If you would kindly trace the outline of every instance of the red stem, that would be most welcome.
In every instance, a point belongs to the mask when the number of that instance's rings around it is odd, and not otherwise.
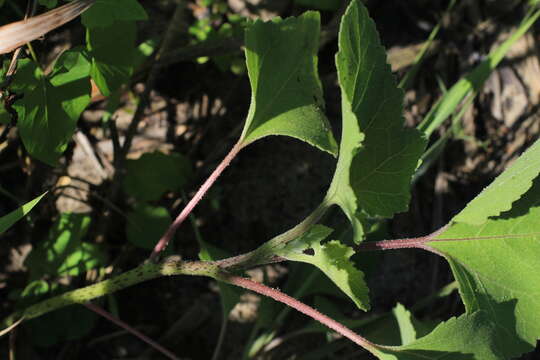
[[[329,328],[348,338],[355,343],[369,351],[371,351],[378,345],[376,345],[365,338],[359,335],[344,325],[321,313],[315,309],[287,295],[276,289],[270,288],[263,284],[255,282],[251,280],[237,276],[227,274],[220,279],[231,284],[250,290],[273,299],[299,311],[312,318],[318,321]]]
[[[432,234],[426,236],[415,238],[409,238],[368,242],[364,242],[357,246],[357,251],[369,251],[388,250],[408,248],[418,248],[437,253],[437,251],[425,243],[429,242],[450,242],[463,241],[482,240],[497,239],[520,238],[535,235],[539,235],[540,233],[518,234],[494,235],[459,238],[440,238],[438,239],[434,238],[447,228],[445,227]]]
[[[117,318],[100,307],[89,302],[82,305],[102,316],[113,323],[131,333],[135,336],[155,349],[164,355],[168,358],[175,360],[180,360],[177,356],[156,342],[121,320]]]
[[[242,143],[238,141],[222,161],[202,185],[193,197],[184,208],[157,243],[150,256],[150,260],[155,260],[161,251],[165,249],[177,230],[201,200],[209,189],[236,156],[242,148]]]

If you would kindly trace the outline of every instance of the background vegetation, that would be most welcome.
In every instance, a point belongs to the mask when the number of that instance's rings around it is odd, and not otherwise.
[[[337,137],[341,129],[341,102],[334,60],[337,49],[337,26],[345,6],[337,1],[284,0],[264,1],[250,0],[140,1],[142,8],[132,7],[128,19],[98,17],[112,27],[86,34],[80,19],[60,28],[25,49],[12,88],[20,89],[32,82],[37,70],[24,65],[34,57],[52,84],[61,82],[62,70],[82,59],[66,56],[62,66],[52,64],[64,51],[84,45],[96,60],[91,71],[109,75],[92,84],[92,97],[80,101],[84,109],[66,149],[34,149],[24,140],[24,129],[14,127],[9,106],[0,113],[0,216],[49,190],[37,208],[0,237],[0,316],[70,287],[79,287],[135,267],[147,258],[150,250],[191,195],[226,154],[240,134],[251,96],[242,52],[243,28],[248,19],[296,16],[308,9],[321,10],[323,27],[318,66],[325,96],[326,112]],[[443,123],[433,129],[433,152],[422,175],[415,179],[410,210],[376,227],[370,237],[375,240],[426,235],[442,226],[538,138],[540,126],[537,116],[540,92],[540,68],[534,27],[516,42],[484,84]],[[210,359],[223,334],[220,358],[298,359],[369,358],[369,354],[280,305],[249,293],[238,292],[239,302],[224,321],[217,283],[204,278],[160,278],[103,298],[100,305],[184,358]],[[246,148],[223,175],[181,229],[167,251],[197,259],[201,242],[237,255],[250,250],[301,221],[322,200],[335,165],[331,156],[290,138],[270,136]],[[449,88],[466,75],[518,28],[528,9],[527,1],[464,1],[364,1],[390,54],[388,59],[405,92],[405,118],[408,126],[417,126]],[[310,267],[297,264],[270,265],[249,271],[250,277],[303,297],[304,301],[331,313],[357,321],[361,334],[384,344],[400,344],[396,324],[405,316],[415,324],[417,335],[429,332],[436,322],[464,312],[446,261],[416,250],[372,254],[357,260],[368,281],[373,313],[361,314],[350,301]],[[5,358],[17,347],[17,359],[162,358],[139,340],[82,307],[72,307],[35,320],[22,327],[14,340],[0,339],[0,357]],[[0,1],[0,23],[19,21],[26,11],[17,0]],[[324,221],[347,234],[347,219],[335,210]],[[15,109],[43,101],[26,89],[23,99],[11,99]],[[39,12],[56,5],[56,1],[39,1]],[[50,248],[62,256],[44,262]],[[82,20],[90,29],[95,18],[87,14]],[[539,350],[522,358],[534,359]],[[431,35],[429,49],[421,53]]]

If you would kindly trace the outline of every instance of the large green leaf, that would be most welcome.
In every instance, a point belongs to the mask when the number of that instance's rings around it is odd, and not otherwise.
[[[298,239],[287,244],[284,248],[277,250],[276,254],[290,260],[303,262],[311,264],[317,267],[329,277],[344,293],[348,295],[359,308],[365,310],[369,310],[369,302],[368,289],[364,279],[364,275],[360,270],[356,269],[350,258],[354,253],[353,249],[335,240],[321,244],[321,241],[328,237],[333,230],[321,225],[316,225],[311,229]]]
[[[46,192],[41,195],[35,198],[29,202],[23,205],[17,209],[2,217],[0,217],[0,234],[1,234],[11,227],[15,223],[31,211],[36,204],[43,198],[47,192]]]
[[[56,62],[54,66],[53,75],[51,78],[51,83],[55,86],[59,86],[80,80],[88,78],[90,71],[90,63],[88,59],[88,55],[82,47],[77,47],[63,53],[61,57]]]
[[[131,76],[139,56],[135,45],[136,33],[136,26],[134,22],[128,21],[118,21],[106,27],[87,28],[87,46],[92,58],[91,75],[101,92],[105,96],[109,96],[122,85],[127,83]]]
[[[141,248],[148,249],[153,249],[158,240],[172,223],[172,220],[170,215],[166,208],[162,207],[155,207],[143,203],[137,205],[134,210],[128,214],[127,229],[126,231],[128,240],[133,244]]]
[[[493,324],[489,320],[485,314],[481,312],[470,315],[465,314],[458,318],[454,318],[442,323],[433,330],[430,334],[404,346],[389,347],[375,346],[370,350],[381,360],[435,360],[439,359],[460,360],[497,360],[502,359],[496,351],[492,336],[494,332]]]
[[[489,219],[480,225],[452,222],[447,230],[437,237],[441,239],[463,239],[458,241],[438,241],[427,243],[430,247],[442,254],[448,261],[459,284],[460,293],[468,314],[480,310],[484,311],[496,329],[496,342],[500,353],[505,355],[500,359],[509,359],[533,349],[540,336],[540,323],[537,318],[540,311],[540,221],[540,178],[537,178],[527,193],[514,203],[511,210]],[[494,199],[507,191],[512,192],[511,183],[506,186],[497,186],[498,192],[492,195]],[[467,207],[467,211],[483,211],[483,202],[476,202],[476,206]]]
[[[475,225],[483,224],[489,216],[498,216],[501,212],[510,210],[514,201],[516,200],[531,187],[533,180],[540,174],[540,139],[516,160],[514,164],[496,179],[489,187],[485,189],[464,208],[452,221],[459,222]]]
[[[62,55],[57,62],[51,75],[46,77],[34,62],[27,60],[21,60],[15,81],[10,87],[15,91],[24,93],[24,97],[13,105],[18,114],[18,121],[17,125],[23,142],[28,152],[34,157],[53,166],[57,164],[58,159],[66,149],[67,145],[75,130],[80,115],[90,101],[90,83],[87,78],[89,66],[82,53],[72,51]]]
[[[95,4],[84,13],[82,15],[82,22],[87,28],[108,27],[119,21],[128,21],[147,20],[148,17],[143,7],[139,4],[137,0],[96,0]]]
[[[126,166],[127,172],[123,185],[124,190],[130,195],[135,197],[139,200],[149,201],[153,200],[157,200],[167,191],[172,191],[179,190],[187,181],[192,173],[190,162],[185,156],[177,153],[173,153],[168,155],[158,152],[143,154],[138,160],[128,160]]]
[[[240,141],[245,145],[269,135],[284,135],[294,137],[335,155],[337,151],[337,146],[324,113],[324,106],[321,86],[317,73],[317,57],[320,20],[317,12],[307,12],[297,18],[275,19],[270,22],[256,21],[247,28],[245,36],[246,58],[252,93],[251,104]]]
[[[410,180],[426,143],[416,130],[403,128],[402,106],[403,94],[397,86],[396,82],[386,61],[386,53],[380,42],[374,23],[369,17],[366,9],[360,1],[353,1],[348,8],[342,20],[339,35],[339,50],[336,60],[342,95],[342,107],[343,127],[339,158],[333,181],[327,195],[327,199],[341,207],[353,224],[356,242],[361,240],[362,229],[358,215],[361,211],[369,216],[391,217],[394,213],[406,210],[410,199]]]
[[[45,275],[50,275],[54,276],[63,275],[77,275],[95,267],[105,264],[106,257],[95,244],[81,242],[88,230],[91,220],[89,216],[81,214],[63,213],[53,225],[49,232],[48,237],[37,244],[25,261],[25,265],[30,269],[30,279],[38,279]]]

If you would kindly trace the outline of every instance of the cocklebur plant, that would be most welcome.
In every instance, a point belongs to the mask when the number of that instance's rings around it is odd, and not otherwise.
[[[240,286],[281,302],[313,318],[361,346],[380,359],[510,359],[532,350],[540,336],[540,326],[537,320],[540,309],[540,260],[540,141],[536,142],[508,169],[474,199],[444,227],[432,234],[417,238],[364,242],[369,222],[375,218],[390,218],[396,213],[406,210],[410,197],[409,187],[427,143],[423,131],[404,128],[402,113],[403,93],[397,86],[389,67],[374,24],[361,2],[356,0],[351,2],[341,22],[336,63],[342,98],[342,136],[338,147],[325,116],[321,88],[316,69],[317,40],[319,35],[319,15],[314,12],[308,12],[296,18],[276,19],[270,22],[255,21],[247,27],[245,41],[247,65],[252,91],[252,101],[243,131],[238,142],[181,213],[155,248],[152,261],[110,279],[51,298],[14,313],[4,321],[7,327],[73,304],[80,304],[146,280],[169,275],[195,275],[211,277],[222,283]],[[242,149],[257,140],[270,135],[287,135],[301,140],[338,157],[333,178],[322,203],[298,225],[270,240],[251,252],[214,261],[211,252],[206,248],[203,261],[189,261],[174,257],[156,260],[178,228],[222,172]],[[398,347],[375,344],[331,318],[278,290],[239,276],[240,271],[253,267],[286,260],[311,264],[318,268],[344,292],[359,309],[366,311],[370,308],[369,292],[362,273],[349,258],[356,251],[390,250],[416,247],[447,259],[458,285],[466,313],[439,324],[430,334]],[[351,222],[356,246],[352,248],[332,238],[333,230],[319,223],[323,215],[333,206],[338,206]],[[525,29],[532,25],[540,13],[532,12],[523,22]],[[36,200],[13,217],[20,217],[35,204]]]

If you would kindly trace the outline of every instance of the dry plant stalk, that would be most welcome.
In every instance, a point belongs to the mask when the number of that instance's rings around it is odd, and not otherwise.
[[[70,21],[92,6],[95,0],[76,0],[72,2],[40,15],[16,22],[0,27],[0,54],[5,54],[11,52],[17,48],[42,36],[48,32]]]

